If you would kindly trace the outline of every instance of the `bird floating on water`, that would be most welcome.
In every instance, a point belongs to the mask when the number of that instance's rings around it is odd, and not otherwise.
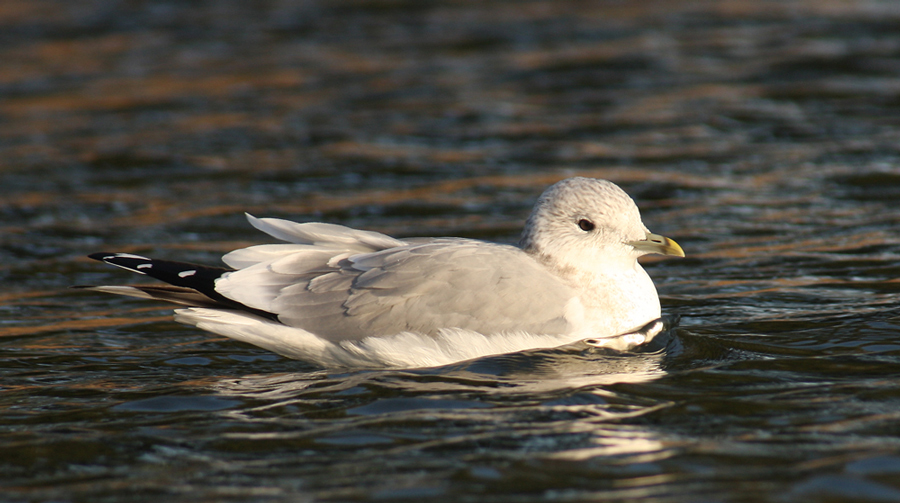
[[[423,367],[441,365],[488,355],[559,346],[582,341],[595,346],[626,349],[645,342],[662,330],[660,302],[654,284],[636,259],[648,253],[684,257],[683,249],[670,238],[651,233],[642,222],[637,205],[624,191],[610,181],[579,177],[561,181],[544,190],[527,220],[518,247],[454,237],[396,239],[384,234],[325,223],[297,223],[280,219],[247,217],[252,226],[286,243],[257,245],[233,251],[222,257],[228,268],[152,259],[127,253],[95,253],[89,257],[169,283],[157,286],[85,286],[96,291],[171,302],[189,307],[177,309],[174,320],[324,367]]]

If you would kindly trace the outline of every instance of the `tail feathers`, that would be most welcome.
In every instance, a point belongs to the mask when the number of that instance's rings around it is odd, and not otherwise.
[[[143,285],[123,286],[77,286],[73,288],[152,300],[159,300],[192,307],[222,307],[222,305],[192,289],[173,286],[147,286]]]
[[[158,260],[132,254],[99,252],[87,257],[165,282],[172,286],[101,286],[79,287],[91,290],[148,299],[161,300],[194,307],[213,307],[240,310],[270,319],[276,320],[278,315],[246,306],[224,296],[215,289],[216,280],[233,269],[221,267],[213,267],[184,262]]]

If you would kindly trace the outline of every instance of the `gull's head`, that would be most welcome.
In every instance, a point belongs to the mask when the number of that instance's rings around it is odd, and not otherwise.
[[[616,185],[609,181],[582,177],[577,177],[560,181],[545,190],[538,200],[526,224],[520,243],[525,251],[553,261],[562,267],[573,267],[579,269],[598,267],[613,261],[633,264],[639,256],[651,253],[684,257],[681,247],[671,239],[651,233],[642,223],[639,210],[632,198]]]

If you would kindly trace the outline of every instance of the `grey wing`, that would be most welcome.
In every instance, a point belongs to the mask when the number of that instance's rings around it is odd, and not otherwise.
[[[462,239],[438,239],[361,254],[338,253],[313,247],[288,254],[277,260],[232,273],[216,288],[232,298],[228,292],[249,292],[255,288],[254,299],[266,298],[264,305],[251,306],[277,314],[281,323],[302,328],[332,340],[357,339],[372,335],[390,335],[405,331],[433,333],[442,328],[456,327],[488,334],[511,330],[522,330],[533,333],[561,333],[566,331],[565,306],[576,293],[518,248]],[[249,305],[245,299],[234,299]]]

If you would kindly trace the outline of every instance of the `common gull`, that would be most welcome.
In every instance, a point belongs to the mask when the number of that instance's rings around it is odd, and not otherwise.
[[[624,191],[610,181],[579,177],[561,181],[544,190],[527,220],[518,247],[465,238],[422,238],[398,239],[379,233],[326,223],[297,223],[280,219],[246,216],[252,226],[285,243],[257,245],[233,251],[222,257],[227,268],[153,259],[126,253],[95,253],[89,257],[169,283],[162,286],[108,286],[86,287],[97,291],[165,301],[188,306],[175,311],[176,321],[325,367],[423,367],[441,365],[483,356],[587,341],[590,345],[624,349],[641,344],[661,330],[661,309],[655,285],[636,259],[650,253],[683,257],[685,252],[673,240],[650,232],[642,222],[637,205]]]

